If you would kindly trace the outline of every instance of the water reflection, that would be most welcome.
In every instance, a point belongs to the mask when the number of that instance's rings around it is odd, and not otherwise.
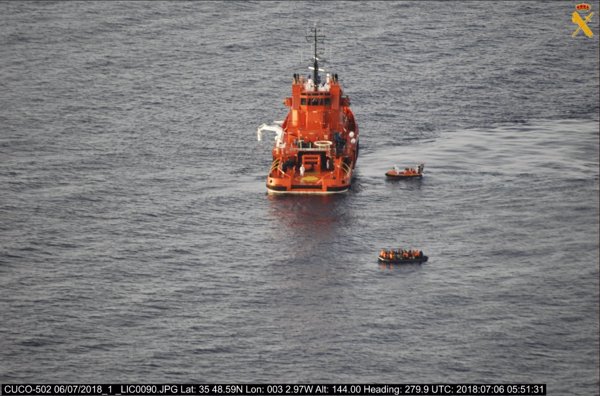
[[[338,194],[334,195],[267,195],[268,215],[272,230],[273,241],[278,253],[276,259],[270,261],[272,265],[265,266],[261,276],[268,282],[270,290],[269,300],[273,307],[269,312],[277,326],[286,337],[293,337],[293,341],[285,343],[285,348],[296,353],[318,354],[332,347],[322,341],[334,337],[340,330],[340,324],[348,314],[339,304],[347,298],[347,288],[339,285],[352,285],[353,272],[351,261],[353,256],[346,251],[348,244],[347,236],[352,230],[352,211],[353,196],[349,194]]]
[[[424,179],[428,176],[423,175],[423,178],[405,179],[391,179],[386,177],[385,180],[386,185],[396,185],[401,188],[407,191],[420,191],[426,182]]]
[[[334,194],[332,195],[267,195],[269,202],[271,215],[284,224],[289,227],[294,228],[294,230],[305,229],[310,232],[316,232],[322,234],[326,234],[330,232],[335,225],[341,221],[343,216],[347,214],[347,209],[345,205],[347,202],[347,194]]]
[[[407,273],[415,271],[421,269],[422,264],[418,263],[385,263],[379,262],[379,269],[382,271],[387,271],[394,272],[394,271],[402,273]]]
[[[284,248],[295,257],[307,257],[317,252],[321,255],[325,255],[330,251],[329,247],[340,240],[339,232],[346,224],[350,224],[349,219],[352,212],[350,205],[351,199],[348,194],[335,194],[333,195],[267,195],[270,216],[276,226],[276,238],[282,242]]]

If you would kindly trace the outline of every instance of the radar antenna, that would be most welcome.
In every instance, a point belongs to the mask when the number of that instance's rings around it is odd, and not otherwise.
[[[317,46],[318,43],[324,44],[325,36],[319,34],[319,30],[315,22],[313,29],[312,27],[310,31],[311,34],[307,35],[306,38],[307,42],[314,41],[314,49],[313,66],[308,68],[313,70],[313,79],[315,86],[315,91],[317,88],[320,83],[320,77],[318,73],[320,71],[324,71],[323,69],[319,69],[318,63],[319,57]]]

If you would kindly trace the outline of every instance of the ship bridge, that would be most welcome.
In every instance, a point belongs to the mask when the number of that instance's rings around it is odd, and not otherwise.
[[[322,140],[332,140],[334,132],[344,132],[344,126],[346,122],[346,116],[344,110],[350,103],[348,97],[344,96],[336,74],[330,75],[328,73],[325,83],[315,86],[311,78],[307,79],[294,73],[292,87],[292,96],[285,99],[284,103],[290,110],[284,126],[285,130],[294,138],[312,142]]]

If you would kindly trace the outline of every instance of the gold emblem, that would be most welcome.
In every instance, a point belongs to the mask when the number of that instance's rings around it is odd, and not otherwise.
[[[301,181],[304,182],[312,183],[318,181],[319,179],[318,177],[314,176],[305,176],[301,178]]]
[[[573,32],[572,37],[576,37],[581,30],[589,38],[593,38],[593,33],[587,24],[591,19],[594,14],[595,13],[591,12],[584,18],[577,12],[581,11],[585,13],[589,12],[591,10],[591,6],[586,3],[576,4],[576,10],[572,14],[572,22],[578,26],[576,30]]]

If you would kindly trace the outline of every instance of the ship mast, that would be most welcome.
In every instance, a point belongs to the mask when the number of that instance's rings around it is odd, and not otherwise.
[[[313,70],[313,79],[315,86],[316,91],[320,82],[320,78],[318,72],[323,70],[319,69],[318,62],[319,58],[318,57],[317,44],[320,39],[322,44],[324,41],[324,36],[318,34],[318,30],[315,22],[315,26],[311,30],[312,35],[307,35],[306,38],[310,43],[314,38],[314,48],[313,67],[308,68]]]
[[[317,29],[315,25],[314,32],[314,51],[313,78],[315,85],[319,84],[318,65],[317,43]]]

